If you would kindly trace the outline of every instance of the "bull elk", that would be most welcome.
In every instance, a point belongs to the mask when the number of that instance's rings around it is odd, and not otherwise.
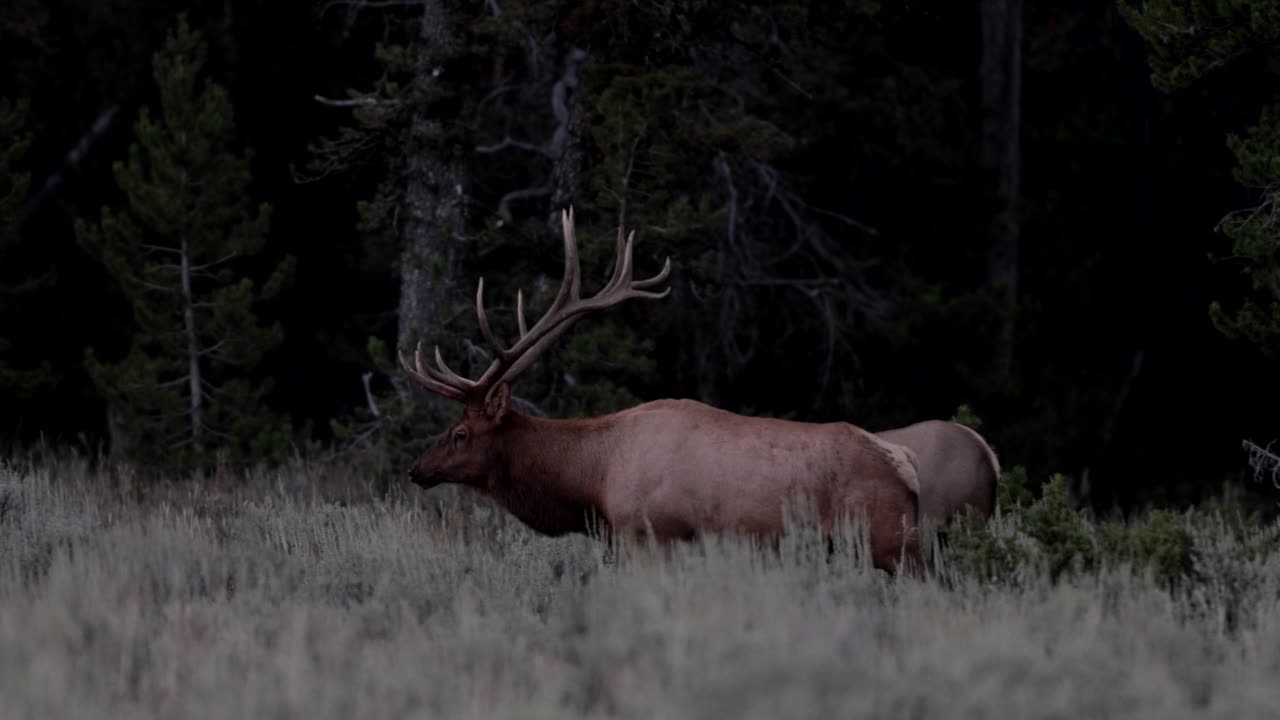
[[[900,428],[877,432],[877,436],[886,441],[907,447],[914,452],[918,462],[919,482],[919,509],[921,518],[927,517],[940,525],[964,513],[967,506],[972,506],[984,520],[989,519],[994,511],[997,481],[1000,475],[1000,465],[994,452],[981,435],[966,426],[953,422],[938,420],[928,420]]]
[[[912,452],[844,422],[817,424],[739,415],[687,399],[660,399],[608,415],[573,419],[546,419],[523,414],[510,407],[510,384],[582,316],[616,306],[629,299],[663,299],[671,289],[656,290],[670,275],[670,258],[656,276],[633,282],[633,232],[625,238],[620,227],[612,277],[596,295],[583,300],[574,221],[571,210],[562,213],[565,276],[547,313],[530,328],[525,322],[523,295],[517,292],[518,341],[506,348],[495,336],[485,315],[482,277],[475,297],[479,328],[495,355],[478,381],[453,373],[435,347],[435,366],[423,362],[421,342],[411,362],[400,354],[405,371],[426,390],[464,404],[462,416],[411,465],[410,480],[424,488],[456,482],[491,497],[533,530],[549,535],[588,531],[594,521],[613,534],[666,541],[691,539],[703,532],[734,532],[776,538],[785,530],[788,501],[809,499],[823,532],[829,535],[840,521],[865,521],[873,565],[893,573],[905,556],[912,571],[924,567],[917,530],[917,468]]]

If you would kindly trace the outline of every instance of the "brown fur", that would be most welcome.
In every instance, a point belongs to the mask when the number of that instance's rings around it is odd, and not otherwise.
[[[807,496],[817,501],[818,520],[828,533],[843,519],[866,518],[874,566],[894,572],[904,554],[914,572],[923,566],[917,534],[917,467],[914,454],[847,423],[814,424],[738,415],[691,400],[658,400],[603,417],[563,420],[534,418],[507,409],[505,384],[487,409],[468,407],[460,421],[415,462],[410,477],[425,488],[443,482],[465,483],[489,495],[534,530],[551,535],[586,531],[594,517],[617,533],[666,541],[692,538],[703,532],[736,532],[773,538],[783,533],[786,501]]]
[[[444,482],[467,484],[491,496],[531,528],[552,535],[583,531],[598,522],[614,533],[668,540],[689,539],[705,532],[733,532],[776,537],[786,530],[788,504],[812,503],[825,533],[847,520],[868,522],[873,563],[894,572],[904,556],[913,571],[924,570],[918,535],[918,464],[913,452],[845,423],[812,424],[738,415],[689,400],[658,400],[604,417],[570,420],[536,419],[509,410],[510,383],[580,317],[634,299],[660,300],[671,291],[664,285],[671,269],[669,258],[655,277],[633,280],[633,236],[617,235],[617,259],[611,279],[593,296],[583,300],[572,208],[561,213],[566,265],[561,287],[547,312],[533,327],[525,326],[522,295],[517,293],[518,340],[507,348],[493,334],[483,307],[483,280],[478,283],[476,305],[479,326],[495,354],[479,380],[470,380],[450,371],[437,347],[434,367],[423,363],[420,343],[411,362],[401,354],[404,370],[428,391],[465,403],[464,416],[413,464],[411,479],[426,488]]]
[[[936,524],[942,524],[965,511],[965,506],[973,506],[985,520],[994,513],[996,486],[1000,473],[1000,465],[994,452],[981,436],[970,428],[953,422],[930,420],[904,427],[876,433],[881,439],[913,449],[919,463],[921,517],[930,517]]]

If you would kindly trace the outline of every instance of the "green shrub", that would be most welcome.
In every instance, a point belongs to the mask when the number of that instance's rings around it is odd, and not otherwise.
[[[961,404],[957,409],[950,421],[970,428],[975,431],[979,431],[982,425],[982,421],[972,410],[967,404]]]
[[[1094,537],[1085,520],[1071,505],[1068,495],[1066,477],[1056,473],[1044,487],[1041,499],[1027,508],[1024,517],[1026,534],[1038,543],[1042,552],[1041,557],[1052,579],[1056,580],[1066,572],[1091,571],[1097,566],[1097,548]]]
[[[1138,570],[1151,570],[1157,582],[1167,588],[1177,587],[1194,573],[1196,561],[1194,541],[1184,516],[1169,510],[1154,510],[1139,524],[1120,522],[1105,523],[1098,527],[1099,550],[1103,565],[1109,567],[1127,564]]]
[[[987,582],[1003,585],[1012,584],[1017,578],[1019,569],[1028,563],[1031,555],[1025,544],[1021,543],[1016,533],[1001,533],[995,523],[988,524],[971,506],[964,516],[950,527],[945,557],[953,573]]]
[[[1031,504],[1034,500],[1034,495],[1029,486],[1028,474],[1026,468],[1020,464],[1012,468],[1003,470],[997,482],[997,505],[1006,510],[1013,510]]]

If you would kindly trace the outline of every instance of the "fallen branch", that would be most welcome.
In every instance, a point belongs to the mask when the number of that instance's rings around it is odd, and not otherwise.
[[[1249,455],[1249,463],[1254,471],[1254,480],[1258,481],[1264,474],[1269,474],[1274,487],[1280,489],[1280,457],[1270,450],[1271,444],[1264,448],[1248,440],[1243,440],[1242,445]]]

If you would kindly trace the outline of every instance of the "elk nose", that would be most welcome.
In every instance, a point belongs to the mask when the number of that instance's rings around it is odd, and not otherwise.
[[[420,471],[415,467],[411,467],[407,473],[407,477],[409,481],[425,489],[428,489],[435,485],[433,473]]]

